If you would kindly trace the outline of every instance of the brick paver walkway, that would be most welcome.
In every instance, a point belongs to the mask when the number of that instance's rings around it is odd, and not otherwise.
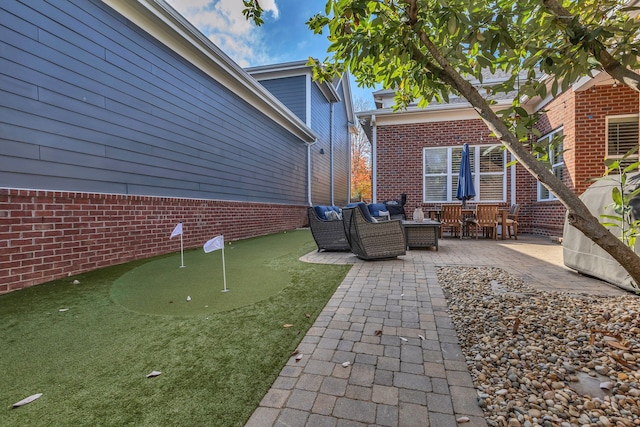
[[[395,260],[364,262],[347,253],[314,252],[304,257],[307,262],[354,264],[351,269],[298,348],[302,356],[291,358],[245,427],[323,426],[342,427],[371,426],[410,427],[487,426],[477,400],[477,395],[447,309],[445,297],[436,277],[436,267],[445,265],[496,266],[504,268],[538,289],[607,295],[625,294],[621,290],[600,281],[578,275],[562,265],[562,247],[548,239],[523,236],[516,240],[500,241],[444,238],[440,240],[440,250],[413,250]],[[463,417],[469,420],[459,424],[456,420]]]

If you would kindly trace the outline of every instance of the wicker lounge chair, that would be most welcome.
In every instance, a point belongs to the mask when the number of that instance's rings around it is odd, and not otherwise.
[[[393,258],[406,254],[406,246],[405,237],[400,220],[394,220],[378,222],[372,222],[367,206],[363,203],[353,207],[343,209],[343,224],[345,228],[345,233],[349,242],[352,252],[358,257],[365,260],[369,260]]]
[[[346,238],[342,220],[326,220],[319,217],[317,211],[313,206],[308,209],[308,218],[311,231],[318,248],[318,251],[324,250],[329,251],[347,251],[351,249]]]

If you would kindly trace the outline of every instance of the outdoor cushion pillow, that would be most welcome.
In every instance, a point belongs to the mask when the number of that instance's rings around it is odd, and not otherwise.
[[[313,207],[317,216],[321,219],[325,219],[326,206],[317,205]]]
[[[356,206],[362,213],[365,218],[368,222],[378,222],[373,220],[375,219],[371,216],[371,215],[367,206],[365,202],[360,202],[356,204]]]
[[[387,211],[386,205],[379,203],[373,203],[375,204],[370,204],[369,203],[368,208],[370,212],[373,217],[387,216],[388,214],[388,209]]]
[[[342,209],[337,206],[329,206],[329,208],[337,213],[337,219],[342,220]]]
[[[325,212],[325,219],[329,221],[339,220],[340,219],[337,212],[331,209],[330,209]]]

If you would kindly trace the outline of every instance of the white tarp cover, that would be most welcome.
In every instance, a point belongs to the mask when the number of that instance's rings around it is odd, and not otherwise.
[[[625,269],[607,253],[596,244],[571,225],[565,220],[563,242],[563,256],[565,265],[583,274],[589,275],[622,287],[632,287],[632,281]],[[596,182],[589,187],[580,197],[592,214],[602,222],[609,221],[600,218],[600,214],[615,215],[612,205],[612,188],[620,183],[619,176],[612,175]],[[640,174],[629,174],[627,178],[627,182],[625,186],[625,194],[631,192],[640,186]],[[636,197],[631,202],[633,219],[640,218],[640,197]],[[613,235],[620,235],[620,228],[611,228]],[[635,252],[639,253],[640,247],[637,243]]]

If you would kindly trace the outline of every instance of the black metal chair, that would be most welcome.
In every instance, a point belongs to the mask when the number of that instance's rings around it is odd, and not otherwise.
[[[394,220],[378,222],[373,222],[370,215],[366,204],[362,203],[354,207],[343,209],[343,219],[344,231],[350,246],[352,252],[358,257],[365,260],[370,260],[394,258],[398,256],[406,254],[406,243],[403,229],[400,220]]]
[[[384,201],[388,211],[391,219],[406,219],[406,215],[404,207],[407,201],[407,196],[404,192],[400,197],[400,199],[394,200],[388,200]]]

